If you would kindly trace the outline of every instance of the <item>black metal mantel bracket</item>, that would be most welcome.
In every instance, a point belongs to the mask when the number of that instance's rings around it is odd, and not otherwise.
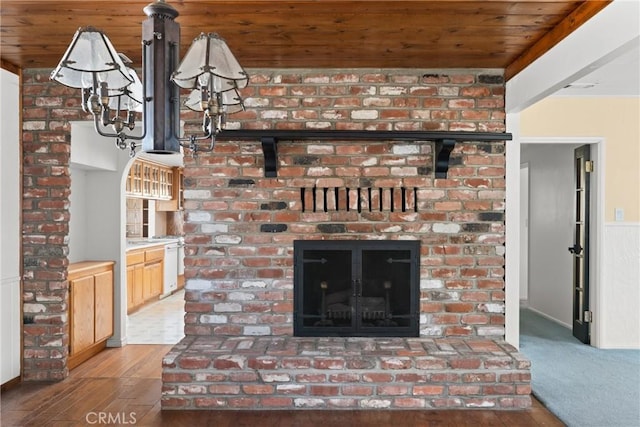
[[[264,158],[264,177],[277,177],[277,139],[274,137],[262,137],[261,140]]]
[[[264,173],[265,177],[277,177],[277,142],[283,140],[291,141],[308,140],[324,140],[329,139],[341,141],[348,140],[370,140],[407,141],[435,141],[434,164],[434,170],[435,178],[446,178],[449,167],[450,155],[457,142],[488,142],[507,141],[512,139],[512,135],[508,133],[438,131],[363,131],[341,130],[261,130],[228,130],[220,132],[216,138],[220,140],[261,140],[265,162]]]

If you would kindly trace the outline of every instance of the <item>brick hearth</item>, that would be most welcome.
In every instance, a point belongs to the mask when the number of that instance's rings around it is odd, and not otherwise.
[[[444,338],[330,338],[246,337],[187,337],[164,358],[162,407],[166,409],[359,409],[477,408],[520,409],[530,406],[530,363],[510,345],[502,341],[479,339]]]

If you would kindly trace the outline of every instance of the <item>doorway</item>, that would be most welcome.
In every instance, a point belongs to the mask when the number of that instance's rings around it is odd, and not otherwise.
[[[182,157],[177,155],[152,156],[145,153],[138,153],[122,171],[121,197],[126,218],[122,235],[124,239],[122,250],[127,274],[122,279],[122,290],[125,302],[121,315],[125,325],[124,333],[127,338],[127,344],[176,344],[184,335],[184,289],[178,289],[179,275],[184,275],[184,241],[182,225],[182,213],[174,199],[173,188],[165,190],[164,195],[171,194],[171,200],[157,196],[163,191],[163,183],[176,183],[172,176],[163,175],[167,171],[183,166]]]
[[[529,194],[528,199],[529,209],[528,234],[524,238],[529,238],[528,255],[522,262],[528,264],[528,296],[527,305],[533,311],[570,329],[573,328],[575,311],[574,304],[574,255],[566,249],[574,245],[575,206],[574,201],[576,190],[574,182],[575,170],[575,149],[584,145],[586,150],[592,151],[596,166],[602,152],[602,141],[594,138],[529,138],[521,141],[520,165],[527,163],[529,167]],[[588,207],[592,214],[588,222],[594,232],[591,241],[592,251],[587,256],[591,263],[587,270],[592,285],[587,294],[592,300],[591,312],[596,310],[598,299],[598,241],[602,241],[598,237],[602,192],[597,190],[602,182],[603,170],[596,168],[592,176],[592,200]],[[592,332],[597,334],[596,318],[591,326]]]
[[[528,289],[529,273],[528,269],[529,253],[529,168],[529,164],[525,162],[520,165],[520,271],[519,280],[520,302],[520,306],[526,306],[528,303]]]

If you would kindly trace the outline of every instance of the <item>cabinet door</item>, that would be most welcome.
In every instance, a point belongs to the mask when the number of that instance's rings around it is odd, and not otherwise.
[[[132,194],[133,190],[133,165],[130,169],[126,179],[125,188],[125,193],[128,195]]]
[[[184,182],[183,169],[179,169],[177,172],[177,177],[174,182],[174,190],[175,197],[177,201],[177,210],[183,210],[184,194]]]
[[[160,171],[159,167],[155,166],[151,166],[151,197],[154,198],[158,198],[160,195]]]
[[[153,264],[151,269],[152,273],[152,295],[155,297],[161,295],[163,290],[164,268],[164,264],[162,261]]]
[[[145,265],[144,270],[144,299],[145,301],[160,295],[162,291],[163,281],[163,262],[162,261],[158,262],[155,262]]]
[[[128,177],[127,184],[127,191],[130,195],[134,195],[138,196],[142,195],[142,166],[140,161],[135,161],[131,166]]]
[[[134,276],[133,283],[133,299],[134,307],[136,307],[144,302],[144,264],[139,264],[134,266],[134,270],[133,275]]]
[[[113,271],[106,271],[95,275],[95,336],[94,338],[96,342],[101,341],[113,335]]]
[[[77,353],[94,344],[94,303],[95,297],[93,276],[87,276],[70,281],[71,291],[71,354]]]
[[[147,264],[144,266],[143,281],[143,300],[146,301],[152,297],[152,288],[153,264]]]
[[[152,176],[151,165],[142,162],[142,195],[150,198],[152,191]]]
[[[127,266],[127,312],[131,311],[135,306],[134,290],[135,270],[135,266]]]
[[[167,170],[166,172],[165,170],[166,178],[166,184],[165,191],[163,195],[165,199],[169,200],[173,198],[173,188],[174,182],[173,171],[171,170]]]

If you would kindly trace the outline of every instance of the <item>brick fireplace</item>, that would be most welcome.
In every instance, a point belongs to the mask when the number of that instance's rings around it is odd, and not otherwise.
[[[436,146],[433,141],[347,140],[303,139],[278,142],[273,173],[266,173],[267,155],[259,140],[219,139],[213,152],[185,159],[186,294],[185,339],[165,357],[163,371],[163,409],[277,409],[300,408],[324,409],[425,408],[521,408],[530,406],[529,362],[504,341],[504,262],[505,142],[470,139],[456,144],[450,156],[446,180],[434,177]],[[395,131],[504,132],[504,80],[499,70],[439,70],[427,73],[410,70],[321,71],[297,70],[284,72],[254,72],[244,94],[248,108],[229,125],[238,129],[279,129]],[[407,334],[362,337],[361,331],[338,334],[299,334],[296,319],[294,244],[302,241],[353,242],[415,242],[418,248],[415,331]],[[383,292],[368,303],[384,305]]]

